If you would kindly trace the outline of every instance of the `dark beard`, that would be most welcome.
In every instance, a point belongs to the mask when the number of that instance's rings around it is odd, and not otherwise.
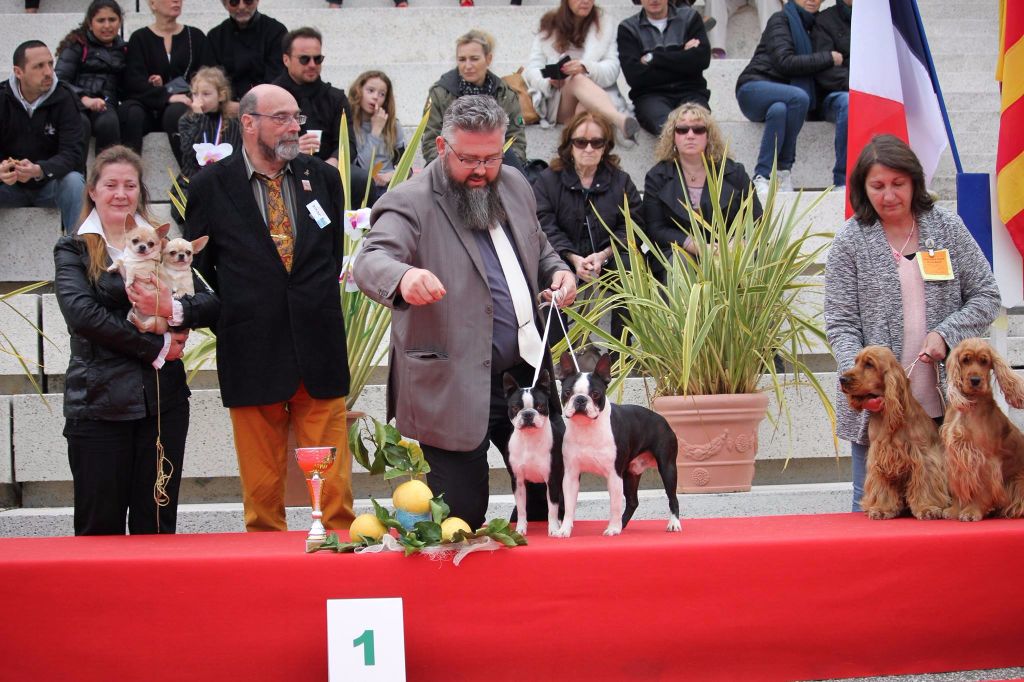
[[[458,182],[452,178],[446,158],[443,162],[448,189],[455,202],[456,210],[460,219],[470,230],[479,231],[488,231],[497,224],[505,222],[507,216],[502,204],[496,185],[491,183],[479,188],[472,188]]]

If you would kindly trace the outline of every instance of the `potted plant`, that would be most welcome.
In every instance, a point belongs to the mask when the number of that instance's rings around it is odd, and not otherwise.
[[[801,356],[814,338],[824,341],[822,324],[800,307],[796,298],[817,286],[805,277],[832,235],[810,232],[807,214],[826,196],[822,194],[802,209],[799,198],[788,207],[776,206],[777,184],[773,177],[762,217],[756,218],[751,192],[730,225],[719,208],[724,168],[709,167],[707,174],[714,212],[705,216],[687,206],[691,224],[704,228],[711,239],[700,240],[701,230],[693,230],[699,251],[695,258],[677,245],[666,255],[629,218],[627,205],[627,236],[614,255],[616,266],[593,283],[598,293],[584,312],[566,311],[575,320],[574,336],[596,335],[603,346],[619,354],[619,380],[635,371],[654,381],[653,408],[668,419],[679,439],[679,492],[720,492],[749,490],[754,472],[758,426],[766,414],[771,391],[788,422],[784,388],[803,383],[814,389],[834,422],[832,403]],[[596,324],[602,316],[618,305],[625,309],[623,338],[613,338]],[[664,280],[652,274],[651,260],[665,269]]]

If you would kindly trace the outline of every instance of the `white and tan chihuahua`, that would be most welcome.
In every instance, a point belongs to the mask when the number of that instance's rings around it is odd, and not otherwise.
[[[209,237],[204,235],[190,242],[183,238],[176,238],[169,241],[163,247],[160,271],[160,278],[166,285],[170,291],[173,298],[180,299],[186,295],[194,295],[194,282],[192,272],[192,264],[194,255],[202,250],[207,244]]]
[[[156,289],[160,270],[163,241],[169,230],[169,224],[153,227],[147,224],[138,225],[133,216],[127,215],[125,221],[125,242],[121,257],[115,260],[108,268],[108,272],[119,271],[124,279],[125,287],[129,287],[137,280],[144,286]],[[158,334],[164,334],[168,328],[166,318],[155,316],[142,315],[133,307],[126,318],[135,325],[140,331]]]

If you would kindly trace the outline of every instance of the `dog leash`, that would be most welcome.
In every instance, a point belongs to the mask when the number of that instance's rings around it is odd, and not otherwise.
[[[944,412],[946,407],[946,400],[941,389],[941,375],[939,367],[939,361],[932,363],[936,376],[936,390],[939,396],[941,405]],[[913,371],[920,360],[920,354],[911,364],[908,368],[904,368],[908,381]]]
[[[540,308],[548,307],[548,314],[545,323],[542,340],[540,357],[536,365],[532,383],[530,387],[531,391],[536,386],[543,363],[544,355],[546,351],[549,335],[551,318],[556,307],[557,302],[562,296],[561,291],[554,291],[550,302],[546,301],[540,304]],[[569,351],[578,374],[579,367],[566,326],[560,314],[557,318],[569,347]]]

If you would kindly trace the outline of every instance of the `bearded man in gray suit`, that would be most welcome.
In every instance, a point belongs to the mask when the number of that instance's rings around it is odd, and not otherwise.
[[[489,468],[486,455],[491,442],[501,451],[508,467],[507,444],[512,432],[502,382],[503,373],[510,372],[521,386],[532,385],[535,366],[552,367],[544,344],[539,343],[543,320],[535,305],[538,295],[563,307],[573,302],[576,292],[575,276],[549,244],[537,220],[534,193],[520,172],[500,166],[508,116],[490,96],[465,96],[455,101],[445,113],[441,134],[436,140],[438,156],[423,172],[383,196],[373,208],[371,228],[354,268],[354,278],[366,295],[393,309],[388,389],[388,418],[395,417],[402,435],[419,440],[431,469],[427,483],[436,496],[443,493],[452,513],[476,528],[482,525],[487,509]],[[529,520],[547,520],[543,485],[528,489]],[[552,395],[551,409],[560,413],[557,396]]]

